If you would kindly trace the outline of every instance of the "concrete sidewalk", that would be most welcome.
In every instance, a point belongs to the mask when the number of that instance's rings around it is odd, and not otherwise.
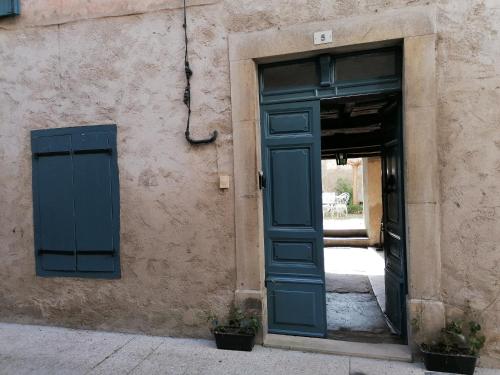
[[[419,364],[413,364],[298,352],[267,348],[256,346],[253,352],[239,352],[216,350],[214,342],[207,340],[170,338],[66,329],[60,328],[0,323],[0,374],[162,374],[208,375],[215,374],[236,374],[257,375],[261,374],[284,375],[302,374],[355,375],[405,375],[430,374]],[[498,370],[478,369],[476,375],[488,375],[499,374]]]

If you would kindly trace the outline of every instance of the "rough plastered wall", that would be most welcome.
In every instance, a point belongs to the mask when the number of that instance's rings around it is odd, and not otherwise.
[[[183,139],[185,112],[181,99],[184,86],[182,55],[181,2],[177,0],[22,0],[23,16],[0,21],[0,212],[0,319],[178,335],[202,336],[208,334],[200,314],[209,309],[222,310],[232,301],[235,283],[233,192],[218,190],[218,174],[232,174],[231,110],[227,53],[227,33],[271,29],[292,24],[374,14],[388,10],[437,4],[440,168],[442,209],[442,293],[450,317],[469,306],[479,317],[489,337],[482,364],[500,367],[499,280],[500,141],[498,129],[500,73],[499,62],[500,3],[496,0],[199,0],[188,1],[193,71],[193,133],[203,137],[216,127],[221,134],[217,144],[193,149]],[[36,278],[34,273],[29,130],[43,128],[115,122],[118,126],[121,194],[122,279],[113,281]]]
[[[191,44],[194,68],[192,135],[206,137],[210,128],[221,132],[217,144],[198,148],[189,146],[184,138],[186,112],[182,99],[184,89],[182,17],[179,10],[166,10],[128,16],[96,18],[51,25],[49,20],[29,11],[35,2],[23,2],[23,14],[18,21],[0,21],[0,75],[0,316],[2,320],[21,321],[125,331],[142,331],[156,334],[201,336],[209,334],[203,314],[211,310],[224,310],[234,297],[235,274],[233,190],[218,190],[218,175],[232,173],[232,158],[228,65],[224,32],[220,24],[212,22],[220,6],[191,9],[192,30],[197,36]],[[121,204],[121,256],[122,278],[117,281],[35,277],[32,220],[30,130],[35,129],[105,123],[117,123]],[[48,7],[59,2],[39,1]]]
[[[442,279],[442,293],[449,317],[458,316],[469,310],[482,324],[488,339],[482,360],[482,365],[500,367],[500,159],[500,2],[496,0],[469,0],[465,1],[441,0],[438,7],[438,91],[439,109],[438,114],[440,154],[442,217],[441,225]]]

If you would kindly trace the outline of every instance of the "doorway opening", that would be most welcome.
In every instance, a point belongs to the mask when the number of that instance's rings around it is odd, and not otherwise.
[[[263,220],[268,321],[268,333],[362,341],[392,342],[406,338],[406,272],[402,146],[401,65],[401,51],[397,47],[342,55],[323,55],[296,61],[260,65],[261,153],[262,170],[258,176],[263,199]],[[349,165],[343,180],[334,177]],[[328,173],[333,173],[333,182],[328,181]]]
[[[382,343],[403,343],[402,332],[392,325],[386,314],[385,260],[383,231],[384,205],[383,188],[384,141],[391,128],[399,126],[393,123],[401,101],[399,93],[323,99],[320,106],[321,128],[322,201],[323,215],[325,286],[327,337],[340,340]]]
[[[322,158],[321,164],[322,176],[322,197],[323,219],[323,229],[329,233],[324,237],[336,237],[340,235],[346,236],[363,238],[367,235],[365,219],[363,192],[364,188],[363,177],[364,163],[362,158],[351,158],[346,160],[346,164],[337,164],[336,159]]]

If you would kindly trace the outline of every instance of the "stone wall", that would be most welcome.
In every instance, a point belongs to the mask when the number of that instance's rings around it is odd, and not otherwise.
[[[233,190],[218,190],[219,174],[232,174],[232,155],[227,47],[224,26],[213,20],[220,11],[221,5],[191,8],[193,41],[191,45],[194,69],[192,135],[205,137],[212,128],[221,133],[216,145],[191,148],[184,139],[186,112],[182,99],[184,89],[182,15],[179,9],[157,11],[127,16],[106,17],[107,7],[87,20],[85,14],[66,15],[71,22],[56,24],[59,1],[27,1],[22,3],[23,15],[16,21],[0,20],[0,58],[0,207],[0,254],[0,315],[2,320],[21,321],[124,331],[141,331],[156,334],[190,336],[206,336],[209,332],[203,315],[211,310],[224,311],[234,298],[235,274]],[[121,205],[121,256],[122,278],[114,281],[35,277],[32,223],[30,129],[106,123],[117,123]],[[45,2],[44,15],[31,10]],[[84,3],[73,1],[75,10]]]
[[[440,152],[439,156],[441,197],[442,296],[447,308],[447,316],[454,316],[469,309],[482,323],[488,338],[486,350],[482,356],[490,356],[482,362],[500,367],[500,149],[500,133],[499,128],[500,104],[500,4],[497,0],[469,1],[446,0],[438,3],[438,115]]]
[[[193,79],[193,135],[204,137],[215,127],[221,134],[216,144],[197,148],[187,145],[183,137],[186,115],[182,100],[184,86],[181,0],[71,0],[23,0],[20,18],[0,20],[0,231],[0,319],[7,320],[173,335],[207,336],[203,313],[209,310],[223,311],[235,296],[234,192],[218,190],[218,175],[232,174],[233,162],[230,91],[227,38],[229,33],[279,28],[300,23],[377,15],[389,10],[403,13],[414,7],[437,7],[439,161],[441,208],[442,297],[449,316],[470,307],[484,325],[488,340],[481,364],[500,367],[500,249],[500,183],[500,138],[498,130],[500,87],[500,6],[496,0],[262,0],[251,1],[193,0],[189,9]],[[33,129],[103,123],[117,123],[121,197],[122,279],[113,281],[49,278],[37,278],[34,271],[29,131]]]

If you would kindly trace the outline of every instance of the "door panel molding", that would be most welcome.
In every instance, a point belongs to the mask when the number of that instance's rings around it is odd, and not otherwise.
[[[321,195],[321,142],[320,107],[317,101],[262,106],[262,168],[267,184],[263,191],[264,200],[263,204],[266,280],[268,300],[268,323],[269,331],[274,333],[295,334],[318,337],[324,337],[326,333],[325,287],[324,282],[322,214]],[[271,119],[279,119],[274,125]]]

